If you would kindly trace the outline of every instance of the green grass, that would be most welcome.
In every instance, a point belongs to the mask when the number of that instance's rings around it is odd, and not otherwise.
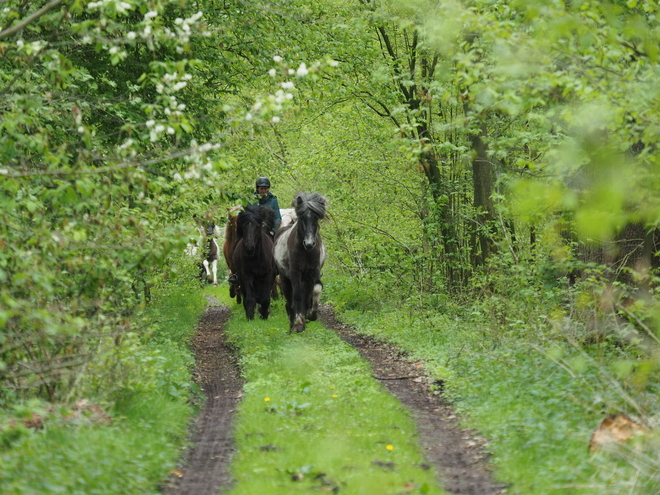
[[[657,394],[652,390],[639,390],[633,401],[627,400],[614,384],[615,368],[622,358],[618,349],[604,347],[590,355],[540,333],[530,332],[525,338],[502,327],[494,332],[478,320],[432,311],[378,308],[374,311],[366,311],[353,305],[351,297],[343,293],[344,284],[334,284],[326,278],[326,297],[336,303],[342,320],[355,326],[359,332],[390,341],[424,362],[435,378],[444,381],[445,393],[462,417],[465,425],[474,429],[490,440],[489,447],[498,480],[512,485],[507,493],[530,495],[627,493],[654,494],[660,491],[656,473],[644,473],[629,463],[628,467],[606,455],[591,456],[587,451],[591,433],[606,414],[623,412],[634,415],[637,407],[657,408]],[[638,489],[629,490],[635,485],[624,480],[633,480],[639,475]],[[652,471],[658,463],[646,461],[647,471]],[[651,448],[647,454],[657,457],[657,449]],[[619,480],[612,480],[615,469]]]
[[[439,487],[433,470],[424,465],[414,424],[406,409],[374,379],[370,368],[356,351],[318,323],[311,323],[304,334],[290,334],[282,300],[275,303],[268,320],[246,321],[243,309],[225,300],[233,310],[227,331],[231,342],[240,349],[242,372],[247,381],[237,417],[235,435],[237,451],[231,467],[236,483],[231,495],[266,493],[270,495],[335,490],[348,494],[444,493]]]
[[[99,404],[112,419],[111,425],[92,413],[72,418],[72,404],[51,405],[33,400],[2,413],[0,422],[0,493],[15,494],[79,494],[83,495],[138,494],[158,493],[158,486],[177,464],[189,422],[195,410],[190,404],[192,357],[188,344],[206,302],[198,293],[172,287],[164,292],[157,292],[143,322],[153,330],[137,338],[127,338],[128,345],[114,354],[122,372],[121,381],[115,376],[85,377],[80,382],[90,386],[80,388],[78,399],[87,399],[90,404]],[[24,418],[34,418],[36,413],[44,418],[42,429],[25,428],[20,420]],[[112,380],[121,382],[125,388],[118,387]]]

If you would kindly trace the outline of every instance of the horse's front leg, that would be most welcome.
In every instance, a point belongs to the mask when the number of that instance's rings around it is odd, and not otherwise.
[[[240,282],[244,294],[243,303],[247,319],[250,320],[254,319],[254,315],[256,303],[256,300],[254,290],[254,281],[252,277],[250,277]]]
[[[260,317],[263,319],[267,319],[269,315],[269,309],[271,300],[270,295],[271,290],[272,286],[272,280],[269,276],[266,279],[261,281],[262,282],[259,287],[259,291],[257,299],[258,300]]]
[[[209,263],[208,260],[204,259],[203,262],[203,267],[204,267],[207,279],[208,282],[209,278],[210,280],[211,274],[209,267]]]
[[[218,286],[217,273],[217,267],[218,261],[217,259],[212,261],[211,268],[212,273],[213,277],[213,284],[216,288]]]
[[[317,277],[312,289],[311,294],[311,304],[310,308],[308,312],[308,319],[311,321],[315,321],[318,316],[318,309],[323,288],[323,285],[319,277]]]
[[[296,332],[304,332],[305,328],[306,313],[305,302],[306,295],[304,289],[304,284],[301,278],[300,274],[295,274],[292,279],[292,308],[293,318],[291,322],[291,331]]]

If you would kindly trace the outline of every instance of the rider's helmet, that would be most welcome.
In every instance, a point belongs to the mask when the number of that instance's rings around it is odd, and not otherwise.
[[[269,179],[266,177],[259,177],[256,181],[256,188],[262,187],[266,187],[270,188],[271,186]]]

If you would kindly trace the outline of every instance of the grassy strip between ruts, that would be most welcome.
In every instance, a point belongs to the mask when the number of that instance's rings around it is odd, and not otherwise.
[[[275,302],[268,320],[247,321],[242,307],[225,299],[233,312],[227,328],[228,339],[240,350],[242,372],[247,382],[235,425],[236,454],[231,467],[235,482],[231,495],[266,493],[270,495],[309,492],[314,490],[352,494],[444,493],[439,487],[433,469],[424,464],[414,424],[407,410],[374,379],[370,368],[357,352],[335,334],[318,323],[311,323],[304,334],[290,334],[282,299]]]
[[[597,359],[568,345],[560,339],[549,339],[539,335],[536,340],[519,338],[503,329],[495,335],[476,320],[452,317],[435,311],[378,308],[373,312],[355,306],[352,293],[344,294],[342,282],[335,284],[328,278],[324,295],[335,305],[340,319],[355,327],[357,331],[391,342],[423,362],[435,378],[444,381],[446,395],[464,419],[464,424],[488,438],[498,480],[511,484],[508,493],[523,495],[633,493],[637,495],[659,493],[658,476],[654,466],[640,449],[639,457],[644,459],[646,468],[636,466],[631,454],[625,456],[603,452],[591,455],[588,450],[591,432],[608,413],[635,413],[640,401],[648,408],[657,403],[657,392],[653,389],[639,392],[635,398],[628,397],[614,384],[612,366],[617,360],[606,354]],[[616,354],[616,348],[602,351]]]
[[[170,287],[163,291],[155,291],[153,305],[145,316],[143,328],[150,328],[151,332],[125,334],[120,343],[112,342],[106,346],[80,378],[80,397],[88,407],[78,409],[68,404],[54,405],[34,400],[16,407],[10,416],[0,415],[0,494],[43,494],[60,493],[85,495],[138,494],[158,493],[157,486],[176,465],[180,451],[193,410],[189,403],[193,360],[189,344],[198,320],[207,304],[199,292]],[[38,420],[41,428],[25,427]]]

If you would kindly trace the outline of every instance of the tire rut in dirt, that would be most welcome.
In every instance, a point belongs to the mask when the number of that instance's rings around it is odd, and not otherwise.
[[[195,382],[199,385],[206,396],[206,400],[192,429],[190,441],[192,445],[188,448],[183,465],[179,470],[178,477],[173,477],[162,491],[167,495],[214,495],[229,488],[232,482],[229,470],[230,461],[234,452],[233,433],[233,416],[241,396],[243,384],[238,368],[236,357],[227,344],[224,329],[230,314],[229,308],[222,306],[209,306],[199,323],[193,343],[196,363],[195,368]]]
[[[327,327],[337,332],[340,338],[354,347],[371,364],[375,377],[410,410],[416,422],[420,441],[424,449],[427,460],[434,465],[440,476],[440,481],[445,490],[453,494],[476,495],[490,495],[504,493],[507,487],[493,480],[484,449],[485,441],[460,427],[456,415],[450,405],[439,395],[435,395],[430,389],[430,381],[420,364],[409,361],[399,349],[392,345],[374,338],[356,333],[350,327],[339,322],[330,306],[323,306],[319,308],[320,321]]]

